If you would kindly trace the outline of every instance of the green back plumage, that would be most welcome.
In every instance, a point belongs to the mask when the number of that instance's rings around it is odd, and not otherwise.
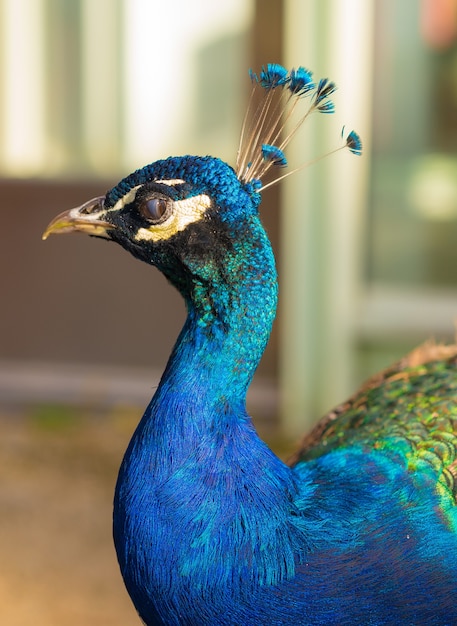
[[[419,476],[424,474],[436,480],[436,487],[445,509],[456,504],[457,498],[457,346],[441,346],[430,343],[419,348],[393,366],[369,380],[354,396],[324,417],[304,440],[301,450],[293,461],[297,463],[316,458],[336,448],[343,449],[358,446],[396,456],[412,475]]]

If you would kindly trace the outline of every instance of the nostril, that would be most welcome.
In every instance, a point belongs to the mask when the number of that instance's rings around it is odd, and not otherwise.
[[[82,205],[78,209],[78,214],[88,215],[99,211],[103,209],[103,205],[104,197],[99,197],[92,199]]]

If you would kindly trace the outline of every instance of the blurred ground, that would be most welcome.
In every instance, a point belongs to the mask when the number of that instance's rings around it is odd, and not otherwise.
[[[0,624],[7,626],[130,626],[139,626],[140,622],[124,588],[116,560],[111,531],[112,499],[119,464],[130,437],[142,412],[141,408],[111,410],[105,414],[74,407],[43,406],[21,410],[0,411]]]
[[[140,411],[119,411],[113,416],[94,416],[74,409],[50,407],[0,415],[0,554],[0,623],[9,626],[83,626],[132,626],[141,624],[125,591],[117,565],[111,534],[112,497],[119,463]]]

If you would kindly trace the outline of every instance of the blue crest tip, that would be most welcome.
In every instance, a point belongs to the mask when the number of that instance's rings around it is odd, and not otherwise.
[[[347,135],[346,141],[346,145],[352,154],[359,156],[362,154],[362,142],[358,134],[353,130]]]
[[[322,113],[327,114],[333,114],[335,110],[335,106],[333,102],[329,100],[330,101],[323,102],[316,107],[317,110]]]
[[[304,67],[298,67],[297,69],[293,69],[290,71],[288,89],[294,94],[298,96],[306,95],[315,88],[315,84],[312,79],[312,72]]]
[[[284,153],[281,149],[276,146],[268,144],[262,144],[262,155],[264,160],[270,162],[274,165],[283,167],[287,166],[287,160]]]
[[[282,87],[288,83],[289,79],[288,73],[287,69],[279,64],[270,63],[266,66],[262,66],[259,79],[260,83],[262,87],[268,90],[273,89],[280,86]]]
[[[335,83],[327,78],[322,78],[319,82],[318,86],[316,90],[315,100],[316,104],[317,104],[334,93],[337,88]]]
[[[319,82],[314,95],[314,105],[316,109],[320,112],[325,114],[329,114],[334,113],[335,109],[334,103],[327,98],[335,92],[337,88],[334,82],[331,81],[327,78],[322,78]]]

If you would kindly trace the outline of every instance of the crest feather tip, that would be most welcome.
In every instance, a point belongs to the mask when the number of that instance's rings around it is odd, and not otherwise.
[[[362,153],[362,142],[359,135],[353,130],[347,135],[346,141],[346,145],[351,153],[359,157]]]
[[[236,166],[236,172],[239,179],[245,186],[254,189],[255,180],[255,191],[262,191],[287,176],[304,168],[306,164],[279,176],[266,184],[262,182],[264,177],[272,167],[286,167],[288,163],[284,150],[309,116],[315,111],[326,114],[332,114],[335,110],[335,105],[330,98],[337,88],[335,83],[326,77],[321,79],[315,84],[311,70],[300,66],[289,71],[280,64],[270,63],[261,68],[259,75],[249,69],[249,73],[253,86],[250,102],[242,128]],[[347,136],[343,145],[331,152],[346,148],[353,154],[358,155],[362,154],[362,143],[357,133],[351,131]],[[264,93],[258,104],[254,105],[254,94],[258,88],[263,89]],[[304,113],[298,114],[298,103],[305,99],[309,101]],[[318,157],[314,162],[324,157]]]

